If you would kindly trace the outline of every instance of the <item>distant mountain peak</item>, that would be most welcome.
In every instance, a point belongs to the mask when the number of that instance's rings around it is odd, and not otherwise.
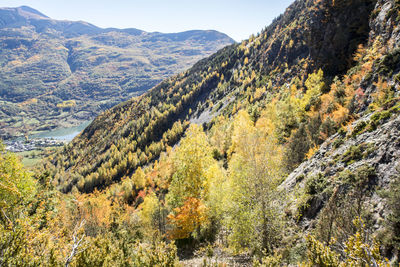
[[[50,19],[50,18],[37,10],[32,8],[28,6],[22,6],[18,7],[4,7],[0,8],[0,10],[8,12],[14,12],[12,13],[17,14],[21,17],[27,19],[35,19],[39,20],[44,19]]]
[[[28,16],[32,18],[44,19],[48,19],[51,18],[47,16],[37,10],[32,8],[28,6],[21,6],[17,8],[17,9],[20,15],[27,17]]]

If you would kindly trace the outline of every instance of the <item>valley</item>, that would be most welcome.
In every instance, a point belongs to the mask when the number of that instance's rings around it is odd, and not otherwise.
[[[4,8],[0,9],[0,120],[0,135],[3,140],[28,134],[35,131],[45,131],[62,127],[72,127],[92,119],[103,111],[121,102],[143,93],[164,79],[186,69],[200,59],[235,41],[226,35],[215,31],[203,31],[197,30],[178,33],[150,33],[135,29],[102,29],[85,22],[59,21],[51,19],[38,11],[25,6],[17,8]]]

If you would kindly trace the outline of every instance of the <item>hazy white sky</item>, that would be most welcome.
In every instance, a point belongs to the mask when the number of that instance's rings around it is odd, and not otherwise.
[[[26,5],[36,9],[48,16],[55,19],[80,20],[86,21],[100,27],[135,28],[147,31],[174,32],[196,29],[214,29],[225,33],[237,41],[248,38],[252,33],[256,33],[269,24],[276,17],[284,11],[294,0],[203,0],[199,1],[183,0],[0,0],[0,7],[13,7]]]

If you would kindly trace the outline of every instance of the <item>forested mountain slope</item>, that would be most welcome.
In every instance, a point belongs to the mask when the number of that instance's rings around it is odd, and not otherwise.
[[[134,96],[139,95],[154,86],[162,80],[186,69],[202,58],[235,41],[224,34],[214,31],[203,31],[197,30],[178,33],[150,33],[136,29],[102,29],[85,22],[62,21],[54,20],[29,7],[24,6],[17,8],[0,8],[0,99],[1,103],[0,112],[1,135],[5,137],[40,129],[44,130],[78,123],[92,118],[100,112]]]
[[[315,4],[311,1],[296,1],[281,17],[277,19],[259,35],[238,45],[229,46],[208,58],[197,63],[189,70],[164,81],[145,95],[121,104],[99,116],[91,125],[60,154],[58,169],[68,170],[63,176],[68,182],[67,191],[80,180],[83,187],[83,180],[74,178],[71,185],[71,175],[95,175],[96,171],[101,169],[101,164],[108,164],[107,169],[113,168],[116,173],[107,176],[109,180],[105,184],[101,175],[99,186],[103,186],[119,180],[125,175],[129,175],[139,166],[143,166],[157,158],[167,145],[172,146],[178,141],[186,126],[185,121],[195,121],[208,122],[218,114],[225,114],[229,117],[238,110],[244,108],[252,109],[253,116],[258,116],[263,106],[277,96],[287,94],[288,89],[296,85],[296,91],[300,92],[306,88],[305,83],[308,75],[321,68],[326,73],[324,79],[331,80],[354,64],[353,57],[358,45],[368,44],[369,20],[354,19],[356,15],[362,13],[366,19],[374,6],[373,1],[344,1],[333,4],[328,1],[322,1]],[[284,117],[279,119],[285,128],[282,138],[288,138],[291,130],[296,127],[295,122],[286,122]],[[130,151],[133,158],[123,167],[117,167],[127,160]],[[83,191],[89,192],[98,185],[96,184]],[[322,90],[329,91],[328,84]],[[164,133],[172,136],[163,137]]]
[[[142,96],[136,97],[102,113],[73,141],[46,161],[41,168],[51,176],[53,186],[68,196],[79,196],[86,199],[71,205],[80,208],[90,206],[94,213],[77,213],[90,220],[96,212],[107,213],[110,220],[119,221],[107,226],[97,222],[90,226],[110,233],[104,240],[96,233],[93,238],[102,242],[91,246],[87,253],[97,253],[108,242],[117,242],[115,253],[124,253],[133,235],[156,250],[160,240],[175,240],[181,257],[207,243],[206,254],[222,248],[232,253],[255,256],[254,265],[276,266],[302,263],[306,266],[340,266],[369,264],[376,266],[387,266],[386,256],[394,263],[398,260],[400,248],[399,217],[399,149],[400,17],[400,2],[396,0],[298,0],[261,33],[239,44],[231,45],[200,61],[187,71],[165,80]],[[118,219],[111,213],[117,210],[125,216]],[[105,206],[96,206],[100,198]]]

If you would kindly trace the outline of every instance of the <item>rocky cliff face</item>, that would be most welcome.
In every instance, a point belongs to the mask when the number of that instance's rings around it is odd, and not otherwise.
[[[283,182],[282,187],[291,192],[305,192],[307,196],[306,200],[297,199],[296,209],[302,205],[299,223],[303,229],[312,229],[323,220],[327,220],[327,214],[336,208],[344,209],[349,208],[343,202],[358,203],[360,210],[352,215],[362,214],[370,219],[371,228],[378,236],[384,234],[390,212],[384,192],[388,192],[394,179],[400,175],[400,114],[399,95],[400,83],[399,76],[400,68],[399,1],[384,1],[378,0],[371,14],[370,19],[369,47],[374,47],[379,43],[386,55],[375,62],[369,75],[365,76],[358,85],[364,99],[359,108],[358,119],[332,136],[324,142],[313,156],[294,170]],[[393,98],[376,111],[371,111],[372,98],[378,94],[378,82],[384,79],[392,90]],[[393,256],[388,252],[387,256]]]
[[[367,143],[374,144],[373,155],[367,156],[368,160],[355,162],[356,166],[365,163],[369,164],[372,163],[376,164],[380,163],[383,157],[388,159],[393,162],[399,159],[399,153],[395,152],[399,144],[399,119],[397,115],[393,115],[395,118],[389,119],[392,115],[398,113],[398,107],[393,107],[397,100],[394,100],[383,108],[387,113],[382,114],[381,112],[371,113],[366,110],[371,101],[370,96],[375,93],[377,88],[375,83],[380,75],[387,75],[385,78],[398,96],[400,86],[399,81],[396,75],[400,72],[400,57],[397,49],[400,45],[399,26],[396,22],[398,13],[392,10],[398,10],[397,1],[378,1],[373,12],[370,22],[371,31],[369,37],[370,47],[376,39],[387,44],[387,49],[391,50],[384,58],[374,65],[374,69],[368,77],[361,81],[360,85],[367,97],[360,114],[361,118],[352,124],[348,129],[359,129],[363,125],[362,130],[372,123],[378,122],[383,124],[379,126],[376,130],[357,135],[354,131],[350,130],[344,137],[339,134],[335,134],[325,142],[314,156],[309,160],[300,165],[295,171],[289,175],[284,184],[288,188],[292,188],[296,183],[296,177],[303,175],[313,174],[323,171],[326,167],[326,163],[343,154],[346,150],[352,146],[358,146]],[[394,172],[396,166],[392,164],[388,172],[382,171],[381,173],[384,181],[388,182],[387,175]],[[345,164],[337,164],[334,168],[341,169],[347,167],[354,171],[354,168]],[[338,173],[330,168],[327,174],[332,177],[332,173]],[[344,142],[341,146],[334,145],[334,142]],[[391,156],[387,158],[388,152]]]
[[[379,37],[382,38],[382,41],[388,44],[390,48],[398,48],[400,40],[400,32],[399,25],[400,17],[398,12],[400,4],[398,0],[378,0],[375,8],[371,16],[370,23],[370,29],[371,27],[370,36],[370,41],[372,41]]]
[[[340,173],[348,171],[354,173],[362,166],[374,167],[376,177],[373,182],[373,186],[387,188],[390,183],[392,176],[397,174],[400,166],[400,125],[399,106],[392,108],[391,113],[384,113],[386,117],[381,117],[382,113],[375,113],[367,115],[356,122],[352,125],[353,131],[343,132],[340,134],[335,134],[322,145],[312,158],[303,163],[289,175],[282,185],[288,190],[293,190],[299,186],[304,187],[308,179],[322,173],[326,180],[334,181]],[[366,130],[362,133],[358,133],[353,130],[358,130],[357,125],[366,125],[365,128],[377,121],[379,125],[375,130]],[[324,203],[322,202],[317,206],[310,207],[309,219],[314,218],[322,207]],[[383,201],[374,191],[373,195],[374,201],[374,206]],[[381,210],[376,214],[382,214],[384,206],[379,205]]]

